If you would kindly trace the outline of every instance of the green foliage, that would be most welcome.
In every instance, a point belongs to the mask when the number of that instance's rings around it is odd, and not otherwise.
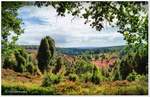
[[[33,74],[37,72],[37,68],[34,64],[30,62],[30,64],[28,64],[26,68],[28,72],[31,72],[29,73]]]
[[[20,47],[16,45],[16,41],[18,40],[19,35],[20,35],[24,32],[22,28],[21,27],[22,21],[19,17],[18,19],[18,9],[26,4],[25,2],[2,2],[2,30],[1,28],[2,32],[2,58],[4,62],[4,67],[6,67],[7,69],[7,67],[19,72],[23,72],[27,71],[27,67],[25,66],[33,67],[35,66],[31,66],[27,63],[29,62],[28,58],[28,54],[24,51],[23,50],[19,50],[20,48]],[[14,55],[15,57],[16,58],[9,57],[11,56]],[[31,62],[30,60],[30,64],[32,64]]]
[[[100,59],[98,58],[100,58],[98,54],[96,56],[95,54],[95,59],[98,60]]]
[[[117,80],[121,80],[121,78],[119,72],[117,70],[114,72],[114,76],[113,74],[111,80],[113,81]]]
[[[95,84],[99,84],[102,80],[102,78],[103,80],[102,75],[99,69],[95,66],[94,65],[93,72],[93,73],[91,81]]]
[[[124,76],[121,72],[120,74],[120,70],[121,68],[125,69],[123,68],[127,69],[125,67],[121,67],[120,69],[120,60],[119,59],[114,63],[115,65],[112,69],[110,77],[111,82],[112,81],[121,80],[122,78],[122,76]]]
[[[50,60],[54,57],[55,49],[55,43],[53,39],[51,37],[47,36],[46,37],[42,39],[40,45],[37,57],[38,61],[38,66],[42,73],[46,70],[48,70],[49,65],[50,65],[52,60]]]
[[[74,66],[73,67],[72,64],[67,64],[67,66],[64,67],[66,68],[65,71],[66,71],[65,76],[68,76],[69,74],[76,73],[75,70]],[[68,66],[70,65],[72,66]],[[73,64],[73,65],[74,65],[74,64]]]
[[[109,69],[112,69],[110,68],[106,67],[101,69],[102,73],[103,76],[108,77],[109,77],[110,74]]]
[[[80,75],[88,72],[92,72],[93,70],[94,65],[90,63],[83,60],[78,60],[76,63],[75,68],[76,74]]]
[[[42,84],[42,86],[47,87],[54,85],[52,84],[57,84],[62,80],[62,76],[51,73],[47,73],[49,74],[45,74]]]
[[[134,68],[131,68],[132,64],[130,67],[130,64],[127,64],[127,60],[126,62],[123,58],[120,64],[120,72],[122,76],[122,79],[126,79],[126,78],[131,71],[132,73],[132,69]],[[129,58],[129,60],[130,60],[130,59]]]
[[[99,84],[101,80],[101,79],[98,75],[94,75],[93,74],[92,79],[91,81],[95,84]]]
[[[30,86],[26,87],[21,85],[14,85],[10,84],[6,85],[7,84],[2,84],[2,95],[56,95],[54,94],[69,95],[69,94],[72,95],[148,95],[148,83],[146,82],[132,82],[125,84],[121,85],[121,87],[119,83],[116,83],[114,86],[114,81],[112,85],[112,82],[108,83],[104,83],[100,85],[94,85],[90,83],[86,84],[86,85],[81,83],[75,82],[71,82],[65,81],[67,82],[62,82],[57,85],[55,86],[57,87],[41,87],[37,86],[31,87]],[[21,92],[16,92],[12,93],[7,91],[23,91]]]
[[[130,72],[126,79],[129,81],[137,81],[138,80],[147,81],[148,76],[146,79],[146,76],[142,75],[141,75],[137,73],[133,70],[131,73]]]
[[[26,62],[26,58],[22,55],[23,53],[23,51],[21,50],[19,50],[15,52],[16,62],[17,60],[17,65],[15,71],[20,72],[25,72],[26,70],[26,64],[27,66]]]
[[[57,94],[60,95],[82,95],[80,94],[81,92],[81,84],[80,83],[76,81],[77,82],[69,81],[65,81],[63,82],[62,82],[55,86]]]
[[[123,56],[120,63],[120,72],[122,76],[122,79],[125,79],[128,75],[128,74],[132,72],[133,68],[137,73],[142,74],[147,74],[148,72],[148,67],[147,69],[148,63],[148,53],[146,54],[145,52],[145,55],[141,54],[137,52],[132,52],[134,51],[131,52],[130,50],[130,53]]]
[[[43,87],[27,87],[16,85],[11,86],[7,85],[2,85],[2,95],[50,95],[55,94],[55,92],[54,88],[50,87],[47,88]],[[20,92],[15,92],[18,91]]]
[[[59,57],[56,62],[56,65],[54,70],[53,71],[55,74],[58,73],[64,64],[62,57]]]
[[[27,54],[27,51],[22,48],[18,47],[17,47],[15,51],[13,53],[12,52],[10,56],[5,57],[4,63],[3,64],[3,68],[9,68],[14,70],[18,72],[28,72],[32,74],[36,72],[37,70],[37,69],[35,65],[37,64],[33,64],[34,61],[33,60],[31,56],[31,54],[30,56],[28,52]]]
[[[68,76],[70,81],[77,81],[78,80],[78,76],[75,74],[69,74],[69,76]]]
[[[18,15],[17,10],[25,4],[22,2],[2,2],[2,18],[1,23],[2,21],[1,27],[2,25],[1,29],[2,27],[1,31],[2,35],[1,36],[2,40],[1,38],[2,44],[2,55],[4,59],[11,55],[16,49],[15,43],[18,39],[18,36],[23,33],[23,29],[21,27],[22,21],[19,17],[18,19]]]
[[[148,75],[140,75],[137,80],[143,82],[148,82]]]
[[[81,80],[86,83],[89,82],[91,82],[92,78],[92,73],[88,72],[86,73],[81,75]]]
[[[2,62],[2,67],[5,68],[15,69],[16,67],[16,59],[12,56],[14,55],[9,55],[11,56],[7,56],[7,59],[6,57],[3,64]]]

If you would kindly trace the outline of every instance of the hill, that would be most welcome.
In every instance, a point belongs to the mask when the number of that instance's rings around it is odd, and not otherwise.
[[[87,53],[95,53],[93,54],[100,53],[105,53],[111,51],[121,51],[124,47],[124,45],[120,46],[116,46],[104,47],[86,47],[82,48],[80,47],[76,48],[78,47],[74,48],[62,48],[56,47],[56,51],[59,53],[70,55],[79,55],[86,52]],[[22,45],[20,46],[28,50],[38,50],[39,46],[40,45]]]

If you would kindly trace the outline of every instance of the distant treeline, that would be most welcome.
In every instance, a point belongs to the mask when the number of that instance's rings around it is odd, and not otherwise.
[[[59,53],[67,54],[68,55],[79,55],[86,52],[89,53],[93,54],[93,53],[97,54],[98,53],[104,53],[112,51],[119,51],[123,49],[124,48],[123,44],[122,46],[118,46],[104,47],[93,47],[79,48],[56,48],[56,51]],[[40,45],[22,45],[20,46],[28,50],[38,50],[39,46]]]
[[[40,45],[19,45],[22,47],[28,50],[38,50],[39,46]]]

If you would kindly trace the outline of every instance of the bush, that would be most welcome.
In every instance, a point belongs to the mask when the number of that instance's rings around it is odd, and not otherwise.
[[[42,84],[42,86],[46,87],[50,86],[54,84],[58,84],[62,79],[62,77],[58,75],[51,73],[47,74],[44,76],[44,78]]]
[[[32,74],[36,72],[37,72],[37,70],[36,66],[35,66],[31,63],[29,63],[27,67],[26,67],[28,72]]]
[[[96,55],[95,56],[95,60],[99,60],[99,58],[100,58],[98,54]]]
[[[33,63],[32,60],[33,62],[32,56],[31,58],[31,54],[30,56],[24,49],[20,49],[16,51],[15,54],[16,61],[17,65],[16,63],[16,68],[14,70],[18,72],[27,72],[31,73],[31,74],[36,72],[37,70],[37,69]]]
[[[134,70],[130,73],[129,74],[126,79],[129,81],[134,81],[139,79],[140,77],[141,79],[141,75],[136,73]]]
[[[88,72],[86,73],[81,75],[82,81],[84,81],[86,84],[86,82],[90,82],[92,78],[92,73]]]
[[[37,71],[38,67],[37,69],[36,59],[34,59],[33,60],[32,55],[28,55],[27,58],[26,62],[27,61],[26,69],[27,67],[27,72],[28,72],[32,74],[37,72],[38,70]]]
[[[17,72],[22,72],[20,73],[24,72],[28,72],[31,73],[31,74],[36,72],[37,70],[36,66],[33,64],[34,59],[33,61],[32,56],[27,53],[27,51],[22,48],[18,48],[14,53],[15,54],[13,54],[7,58],[5,58],[4,65],[3,67],[5,68],[9,68],[15,70]]]
[[[139,74],[145,74],[149,73],[147,72],[148,68],[147,70],[148,62],[148,54],[146,52],[140,53],[142,51],[140,48],[139,51],[135,52],[136,51],[129,51],[128,54],[124,55],[121,59],[120,68],[121,66],[120,70],[121,76],[122,74],[122,79],[126,79],[129,74],[130,73],[131,73],[133,69]]]
[[[78,60],[75,66],[75,68],[76,74],[80,75],[88,72],[92,72],[93,70],[94,65],[90,63],[83,60],[79,60],[79,62]]]
[[[78,80],[78,76],[75,74],[69,74],[69,79],[70,81],[74,81]]]
[[[82,95],[80,94],[82,90],[81,91],[82,88],[80,84],[78,84],[78,82],[65,81],[63,82],[62,82],[59,84],[55,86],[56,92],[58,95]]]
[[[100,76],[97,75],[93,75],[91,81],[95,84],[99,84],[101,80]]]
[[[8,56],[10,57],[5,58],[3,65],[3,68],[7,68],[14,69],[16,68],[16,62],[15,58],[11,57],[13,56]]]
[[[93,72],[93,73],[91,81],[95,84],[99,84],[102,80],[103,77],[99,69],[95,66],[94,65]]]
[[[21,49],[20,49],[15,52],[15,56],[17,63],[17,67],[16,65],[15,71],[20,72],[25,72],[26,71],[27,59],[27,52],[26,54],[25,50]]]
[[[111,75],[110,76],[110,80],[113,81],[117,80],[121,80],[123,75],[120,74],[120,60],[117,60],[117,62],[115,62],[115,65],[112,69]],[[123,68],[123,67],[122,66],[122,68]]]
[[[143,75],[139,76],[140,77],[136,80],[148,82],[148,75]]]
[[[63,59],[60,57],[59,57],[56,62],[57,63],[53,71],[54,74],[55,72],[55,74],[59,72],[62,67],[62,65],[64,65]]]

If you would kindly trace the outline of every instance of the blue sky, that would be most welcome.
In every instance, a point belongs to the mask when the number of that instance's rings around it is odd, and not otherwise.
[[[57,16],[56,10],[51,7],[45,7],[39,8],[31,6],[26,6],[24,7],[23,7],[18,10],[19,14],[19,17],[22,18],[24,24],[22,26],[24,29],[24,34],[22,34],[17,42],[19,44],[25,45],[23,44],[30,45],[39,45],[42,38],[46,36],[47,35],[52,37],[55,41],[57,47],[102,47],[111,46],[124,45],[125,43],[125,41],[123,39],[123,35],[117,32],[117,27],[113,28],[106,22],[104,23],[105,25],[103,30],[101,31],[96,31],[96,30],[91,28],[89,25],[83,23],[86,20],[76,17],[72,20],[73,17],[70,15],[66,15],[65,17]]]

